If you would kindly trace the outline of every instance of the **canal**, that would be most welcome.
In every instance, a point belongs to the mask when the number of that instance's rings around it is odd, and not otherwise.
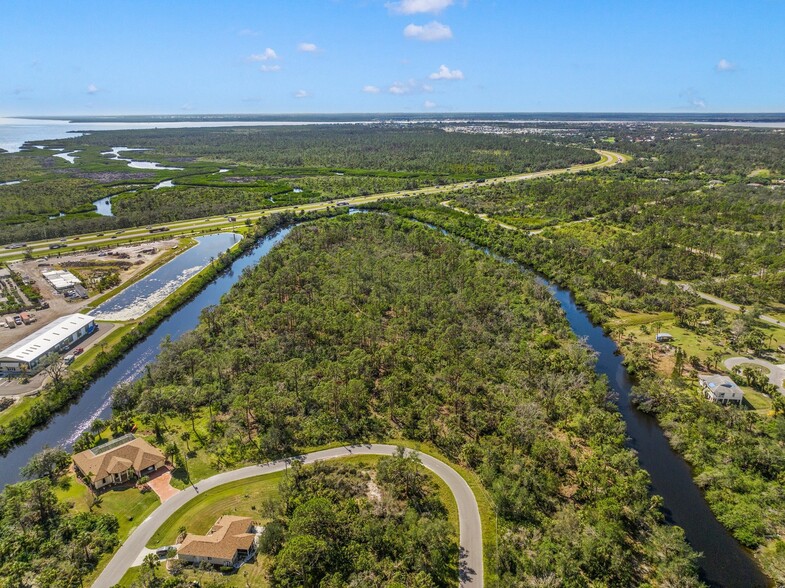
[[[220,275],[191,300],[182,306],[153,330],[150,335],[138,344],[106,373],[89,386],[79,400],[53,418],[45,428],[38,429],[23,443],[13,448],[6,456],[0,457],[0,487],[20,481],[20,468],[26,464],[32,456],[46,446],[52,447],[59,446],[70,449],[81,433],[89,428],[91,422],[96,418],[107,419],[111,414],[111,395],[113,388],[119,384],[136,380],[144,373],[145,367],[157,357],[161,345],[167,337],[175,340],[197,326],[201,311],[206,307],[219,303],[221,298],[237,280],[244,269],[253,266],[292,230],[287,228],[268,235],[249,251],[235,260],[228,270]]]

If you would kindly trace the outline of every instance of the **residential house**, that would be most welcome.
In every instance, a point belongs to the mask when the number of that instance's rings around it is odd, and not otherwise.
[[[715,403],[726,404],[734,402],[740,405],[743,403],[744,393],[732,379],[726,376],[720,375],[711,375],[701,374],[699,377],[699,382],[708,399]]]
[[[205,563],[217,566],[233,567],[243,563],[248,556],[254,553],[256,546],[256,538],[255,529],[251,518],[228,515],[223,515],[216,522],[207,535],[186,534],[178,550],[177,559],[194,564]]]
[[[73,455],[73,462],[77,471],[95,489],[123,483],[135,477],[141,477],[149,474],[164,466],[165,462],[165,455],[156,448],[142,439],[135,438],[134,434],[128,434],[103,445],[92,448]]]

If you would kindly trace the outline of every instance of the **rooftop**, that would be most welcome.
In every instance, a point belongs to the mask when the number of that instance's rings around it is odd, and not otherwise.
[[[100,480],[111,474],[121,473],[132,468],[137,471],[141,471],[164,460],[164,455],[156,448],[142,439],[138,439],[132,434],[128,434],[103,445],[92,448],[73,455],[74,464],[85,474],[90,473],[95,480]]]
[[[730,377],[722,375],[707,375],[703,374],[699,376],[699,380],[712,391],[718,391],[717,388],[725,388],[724,392],[732,392],[740,394],[744,393],[735,382]]]
[[[178,554],[205,558],[209,557],[230,560],[234,558],[238,549],[250,550],[256,534],[247,532],[253,522],[251,518],[228,515],[224,515],[218,519],[207,535],[187,534],[178,550]]]
[[[59,318],[13,345],[0,352],[0,357],[13,359],[18,361],[31,362],[48,352],[83,327],[94,321],[93,317],[78,313]]]

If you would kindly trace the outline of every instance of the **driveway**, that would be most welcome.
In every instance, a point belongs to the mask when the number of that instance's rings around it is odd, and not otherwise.
[[[727,368],[732,371],[734,367],[743,364],[754,364],[765,368],[769,370],[769,382],[775,386],[781,394],[785,395],[785,364],[781,365],[777,365],[762,359],[743,357],[728,358],[724,363]]]
[[[150,477],[148,484],[153,491],[157,494],[162,503],[163,503],[180,492],[180,490],[171,486],[171,471],[165,468],[161,468],[153,474]]]
[[[150,539],[158,529],[175,511],[202,492],[230,482],[284,470],[294,458],[306,463],[357,455],[394,455],[397,448],[391,445],[373,444],[371,445],[345,446],[316,452],[293,458],[243,468],[218,474],[180,492],[162,504],[144,521],[136,528],[121,546],[95,582],[92,588],[109,588],[119,582],[125,573],[136,561]],[[466,588],[483,588],[483,560],[482,529],[479,510],[474,494],[467,483],[451,466],[426,454],[415,452],[421,460],[423,465],[442,479],[453,493],[458,507],[459,523],[460,558],[459,567],[460,586]]]

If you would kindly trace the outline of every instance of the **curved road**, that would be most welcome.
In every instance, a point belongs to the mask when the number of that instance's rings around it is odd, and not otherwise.
[[[454,495],[458,507],[460,552],[459,574],[461,587],[483,588],[483,553],[481,519],[475,496],[465,480],[449,465],[429,455],[413,451],[421,460],[424,467],[432,471],[446,483]],[[174,513],[198,494],[194,487],[189,487],[163,503],[131,533],[93,584],[93,588],[109,588],[118,583],[159,527]],[[311,453],[293,458],[243,468],[218,474],[197,483],[196,487],[202,492],[226,483],[284,470],[293,459],[307,463],[356,455],[393,455],[397,448],[391,445],[371,444],[369,445],[345,446]]]
[[[768,378],[770,383],[776,387],[781,394],[785,395],[785,364],[779,365],[774,364],[768,361],[752,357],[733,357],[724,361],[724,365],[731,371],[736,367],[745,364],[753,364],[763,367],[769,371]]]

